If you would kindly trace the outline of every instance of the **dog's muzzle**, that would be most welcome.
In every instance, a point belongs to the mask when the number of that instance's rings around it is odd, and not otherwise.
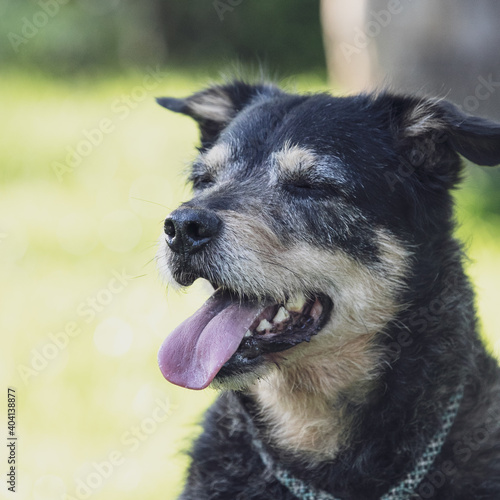
[[[229,256],[221,250],[226,226],[221,218],[211,209],[190,206],[186,204],[173,211],[166,219],[164,224],[165,240],[169,248],[167,261],[172,278],[181,285],[189,286],[198,278],[206,278],[216,291],[199,310],[175,329],[164,342],[158,356],[160,368],[166,379],[177,385],[193,389],[202,389],[211,384],[216,376],[221,380],[255,370],[257,366],[267,362],[275,363],[275,354],[311,340],[322,328],[328,319],[333,305],[331,299],[322,293],[297,290],[278,299],[268,296],[257,296],[236,291],[227,271]],[[240,270],[245,263],[236,261],[234,268]]]

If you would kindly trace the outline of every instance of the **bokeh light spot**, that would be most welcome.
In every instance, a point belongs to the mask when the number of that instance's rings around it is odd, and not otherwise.
[[[130,325],[120,318],[112,316],[99,323],[96,328],[94,334],[94,343],[99,352],[108,356],[118,357],[125,354],[130,350],[133,339],[133,331]]]
[[[143,466],[136,458],[127,458],[127,461],[116,470],[115,483],[118,489],[125,492],[129,492],[140,486],[143,476]]]
[[[65,251],[77,256],[81,256],[90,252],[97,245],[97,236],[95,230],[95,224],[93,219],[85,214],[75,212],[66,215],[59,220],[57,231],[57,238],[60,245]]]

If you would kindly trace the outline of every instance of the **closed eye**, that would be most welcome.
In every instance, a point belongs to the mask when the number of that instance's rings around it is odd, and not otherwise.
[[[215,184],[215,180],[213,176],[207,173],[197,175],[192,175],[190,179],[195,190],[202,190],[210,187]]]
[[[282,186],[285,191],[293,196],[300,198],[324,198],[329,196],[333,196],[341,194],[336,186],[327,182],[320,182],[311,180],[304,178],[296,178],[282,181]]]
[[[299,181],[301,182],[290,182],[284,183],[283,187],[288,191],[293,194],[300,194],[309,195],[311,191],[313,191],[313,187],[311,184],[304,181]]]

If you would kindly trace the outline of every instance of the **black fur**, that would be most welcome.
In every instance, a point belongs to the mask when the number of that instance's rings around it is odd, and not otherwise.
[[[387,230],[413,254],[398,300],[404,306],[377,336],[383,370],[362,402],[351,396],[354,386],[336,396],[351,421],[348,442],[332,460],[318,462],[284,451],[267,440],[266,445],[277,461],[297,477],[343,500],[378,499],[409,471],[440,424],[447,398],[463,383],[466,389],[461,408],[441,453],[412,499],[500,500],[500,373],[497,362],[486,351],[477,332],[473,293],[463,270],[461,245],[453,238],[453,203],[450,191],[461,180],[462,164],[459,154],[479,165],[500,164],[500,125],[462,114],[449,103],[388,94],[335,98],[325,94],[293,96],[268,85],[251,86],[238,81],[228,86],[211,88],[185,99],[159,99],[160,105],[195,118],[200,124],[203,152],[220,143],[229,144],[232,154],[219,180],[209,176],[196,162],[193,168],[194,198],[183,206],[218,212],[228,210],[243,213],[256,207],[283,246],[299,241],[326,251],[335,246],[369,268],[381,268],[380,251],[377,244],[377,229]],[[225,391],[206,415],[203,433],[193,447],[191,464],[182,500],[272,500],[296,498],[268,472],[252,444],[242,411],[255,417],[259,411],[254,400],[244,391]],[[290,178],[271,190],[267,188],[270,155],[287,143],[299,145],[330,161],[316,177]],[[227,286],[226,276],[216,270],[216,260],[209,247],[187,259],[171,255],[169,263],[174,279],[185,285],[202,276],[215,286]],[[227,97],[226,119],[206,118],[191,106],[214,93]],[[258,418],[254,419],[263,437],[268,431]]]

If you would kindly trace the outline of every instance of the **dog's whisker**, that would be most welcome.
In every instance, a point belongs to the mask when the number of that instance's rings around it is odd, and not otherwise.
[[[168,210],[171,210],[171,208],[166,205],[150,200],[130,196],[132,197],[129,198],[135,200],[140,201],[146,203],[153,204],[159,206]]]

